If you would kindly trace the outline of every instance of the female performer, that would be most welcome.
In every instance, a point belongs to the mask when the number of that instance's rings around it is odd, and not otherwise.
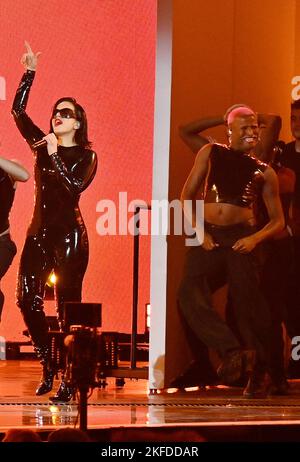
[[[27,51],[23,56],[21,61],[26,71],[21,80],[13,104],[12,112],[18,129],[29,145],[35,157],[35,202],[33,215],[22,254],[18,278],[17,303],[20,308],[36,352],[43,366],[43,374],[41,382],[36,391],[37,395],[45,394],[52,389],[54,372],[51,364],[47,333],[48,327],[43,308],[44,287],[50,274],[53,270],[56,276],[55,291],[56,308],[60,328],[63,329],[63,308],[66,301],[81,301],[82,282],[88,263],[88,245],[87,232],[78,205],[80,195],[88,186],[95,176],[97,165],[97,156],[90,148],[91,144],[88,140],[86,113],[74,98],[67,97],[59,99],[54,105],[50,122],[50,133],[46,135],[35,125],[25,111],[31,86],[34,79],[40,53],[34,53],[29,44],[25,42]],[[60,386],[52,401],[70,401],[73,391],[65,384],[63,376]],[[36,143],[43,139],[45,143]]]
[[[17,181],[26,182],[30,176],[28,171],[21,165],[15,161],[0,157],[0,200],[1,204],[0,213],[0,281],[6,273],[10,266],[17,251],[15,243],[12,240],[10,234],[9,215],[14,199]],[[0,288],[0,321],[4,303],[4,295]]]

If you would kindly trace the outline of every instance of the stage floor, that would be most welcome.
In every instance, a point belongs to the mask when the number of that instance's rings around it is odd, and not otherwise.
[[[233,431],[239,427],[271,426],[275,427],[300,426],[300,381],[290,381],[290,395],[285,397],[272,397],[260,400],[251,400],[242,398],[242,388],[217,387],[206,389],[172,393],[148,394],[147,380],[135,380],[125,379],[125,385],[121,388],[116,386],[115,378],[108,378],[108,386],[104,389],[95,389],[88,401],[87,417],[89,429],[106,429],[130,427],[188,427],[216,427],[221,428],[230,427]],[[52,430],[59,427],[78,425],[78,407],[76,402],[54,405],[48,401],[48,394],[38,398],[34,393],[40,378],[41,368],[39,362],[29,360],[11,361],[0,361],[0,431],[4,432],[9,428],[26,427],[38,430]]]

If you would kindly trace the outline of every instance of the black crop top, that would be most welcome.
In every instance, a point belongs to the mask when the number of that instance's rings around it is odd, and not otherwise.
[[[9,215],[13,202],[15,194],[15,188],[13,187],[13,183],[9,176],[5,171],[0,168],[0,198],[1,202],[0,213],[0,234],[7,230],[9,227]]]
[[[253,156],[243,152],[234,150],[224,145],[214,144],[211,151],[210,158],[210,167],[206,183],[205,194],[205,203],[226,203],[242,207],[251,208],[261,192],[264,181],[264,172],[268,165],[264,163]]]

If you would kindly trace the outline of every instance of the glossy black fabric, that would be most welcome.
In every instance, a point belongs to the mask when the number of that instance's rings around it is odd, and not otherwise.
[[[15,189],[12,181],[9,176],[4,170],[0,168],[0,196],[1,200],[0,215],[0,234],[7,230],[9,227],[9,215],[13,202],[15,194]]]
[[[20,307],[34,345],[39,348],[46,348],[47,340],[47,325],[43,308],[43,301],[45,282],[53,268],[57,277],[55,291],[57,308],[59,320],[62,321],[62,309],[65,301],[81,301],[81,288],[88,261],[88,242],[86,229],[78,205],[80,195],[92,181],[96,172],[97,164],[97,157],[94,151],[77,146],[66,147],[58,146],[57,153],[49,157],[46,146],[33,151],[35,159],[35,205],[32,220],[28,230],[25,245],[22,253],[18,279],[17,302]],[[28,71],[23,75],[14,100],[12,112],[18,129],[30,146],[43,137],[44,133],[34,124],[25,111],[29,93],[34,77],[34,71]]]
[[[250,155],[239,151],[236,151],[224,145],[214,144],[211,151],[210,160],[211,165],[207,181],[207,186],[205,196],[205,202],[210,203],[227,203],[238,206],[250,208],[257,199],[261,192],[262,186],[264,182],[264,172],[267,165]]]

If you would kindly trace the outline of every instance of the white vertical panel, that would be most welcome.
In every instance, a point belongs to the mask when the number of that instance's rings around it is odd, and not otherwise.
[[[154,150],[153,163],[153,187],[152,200],[158,200],[168,199],[169,171],[171,91],[172,45],[172,0],[158,0],[157,29],[156,79],[155,92]],[[151,319],[149,365],[149,389],[163,388],[164,384],[164,363],[166,344],[166,297],[167,275],[167,245],[166,236],[152,236],[151,245]]]

